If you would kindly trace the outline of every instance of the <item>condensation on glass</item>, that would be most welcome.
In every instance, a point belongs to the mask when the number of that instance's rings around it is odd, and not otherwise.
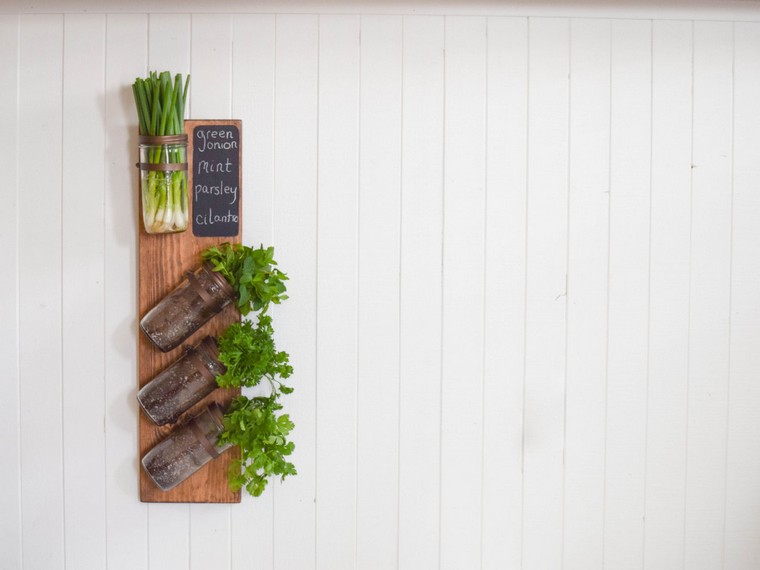
[[[140,326],[149,339],[163,352],[168,352],[178,346],[213,316],[220,312],[233,299],[234,290],[224,277],[213,269],[209,263],[204,263],[195,272],[186,272],[186,277],[179,286],[166,296],[141,319]]]
[[[195,473],[207,463],[231,447],[232,443],[217,447],[218,439],[223,430],[223,413],[219,404],[213,403],[182,426],[177,428],[167,437],[150,450],[142,459],[143,468],[158,487],[164,491],[170,490]]]
[[[187,349],[184,355],[157,375],[139,391],[137,398],[146,415],[157,425],[162,425],[176,422],[182,414],[217,388],[216,376],[224,374],[226,367],[218,361],[219,351],[214,337],[208,336],[194,347]]]

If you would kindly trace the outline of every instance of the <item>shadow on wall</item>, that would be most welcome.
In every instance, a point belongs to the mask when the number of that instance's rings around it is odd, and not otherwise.
[[[107,202],[129,207],[123,208],[118,207],[107,209],[109,231],[120,247],[128,249],[132,266],[136,266],[136,254],[138,246],[139,198],[139,171],[134,165],[138,160],[138,131],[136,122],[124,128],[108,130],[106,140],[107,172],[105,193]],[[116,327],[110,339],[111,345],[122,355],[136,362],[137,350],[134,333],[137,329],[137,320],[133,311]],[[135,111],[131,86],[125,86],[117,90],[117,96],[113,96],[108,100],[117,102],[118,110],[101,106],[108,116],[131,116]],[[136,308],[138,302],[137,275],[130,285],[130,292]],[[129,199],[123,195],[125,187],[125,176],[129,181]]]

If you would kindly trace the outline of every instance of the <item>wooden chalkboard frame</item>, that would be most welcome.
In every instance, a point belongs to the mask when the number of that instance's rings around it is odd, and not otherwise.
[[[223,242],[240,243],[242,230],[242,203],[237,236],[223,237],[198,237],[193,234],[191,225],[182,233],[151,235],[144,230],[141,211],[139,219],[139,284],[138,320],[160,300],[183,280],[185,272],[196,268],[200,262],[199,253],[206,248]],[[228,489],[227,476],[230,462],[237,450],[233,448],[207,464],[195,474],[172,490],[162,492],[145,472],[138,461],[141,502],[220,503],[240,503],[240,492],[233,493]],[[228,403],[240,391],[217,389],[180,418],[176,424],[158,427],[139,411],[139,460],[174,428],[212,402]],[[141,387],[181,355],[183,348],[179,347],[167,353],[161,353],[136,326],[138,337],[138,386]],[[210,125],[235,125],[239,130],[241,139],[238,148],[238,160],[242,159],[242,120],[186,120],[185,131],[188,135],[188,199],[190,219],[192,225],[193,152],[193,134],[195,126]],[[194,345],[208,335],[217,335],[233,322],[240,319],[240,313],[230,305],[193,334],[184,344]],[[238,170],[238,198],[242,202],[242,161]]]

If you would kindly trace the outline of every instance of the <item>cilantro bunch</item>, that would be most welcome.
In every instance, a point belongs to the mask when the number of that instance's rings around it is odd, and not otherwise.
[[[285,282],[288,278],[286,274],[280,271],[274,258],[274,248],[261,246],[257,249],[239,244],[224,243],[218,246],[210,247],[201,253],[202,259],[211,263],[214,270],[222,274],[236,292],[238,309],[243,316],[253,312],[266,312],[270,303],[278,304],[287,298]]]
[[[287,475],[297,475],[294,465],[285,459],[295,448],[294,442],[288,442],[287,437],[294,425],[287,414],[276,415],[282,408],[278,401],[279,395],[275,390],[269,397],[258,397],[250,399],[242,395],[234,400],[224,416],[224,430],[220,437],[220,445],[229,443],[240,446],[241,458],[232,462],[229,473],[230,488],[235,492],[243,487],[253,496],[260,496],[266,488],[268,477],[272,475],[280,476],[283,481]]]
[[[282,384],[281,379],[289,378],[293,370],[289,363],[289,356],[287,352],[276,350],[271,315],[260,314],[256,327],[249,321],[237,322],[229,326],[218,338],[219,360],[226,368],[226,372],[217,377],[217,382],[222,388],[235,387],[252,387],[258,385],[264,377],[269,381],[274,391],[278,389],[284,394],[292,393],[292,389]]]

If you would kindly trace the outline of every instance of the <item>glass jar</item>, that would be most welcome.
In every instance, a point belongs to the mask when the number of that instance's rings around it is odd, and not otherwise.
[[[143,317],[140,323],[141,328],[148,337],[162,352],[173,350],[212,317],[218,313],[233,299],[234,290],[224,277],[213,269],[209,263],[204,263],[195,272],[186,272],[186,279],[176,288],[166,296]]]
[[[157,375],[139,391],[137,398],[144,412],[155,424],[160,425],[176,422],[182,414],[217,388],[216,376],[226,373],[226,367],[218,361],[219,350],[216,341],[213,337],[208,336],[194,347],[188,349],[182,357]]]
[[[198,415],[182,426],[173,431],[170,435],[153,447],[142,459],[143,468],[161,490],[168,491],[195,473],[204,465],[232,446],[232,443],[217,447],[218,439],[223,430],[223,412],[218,404],[212,403]]]
[[[140,135],[139,140],[139,149],[140,161],[138,165],[141,172],[141,187],[143,218],[144,226],[147,233],[152,234],[169,233],[185,231],[188,227],[187,148],[187,134],[167,136],[150,136]]]

